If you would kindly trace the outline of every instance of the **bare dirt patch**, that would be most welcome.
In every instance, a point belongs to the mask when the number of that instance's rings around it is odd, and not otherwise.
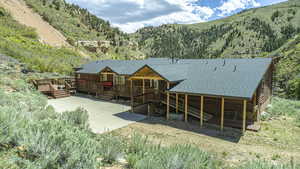
[[[152,141],[155,143],[160,143],[164,145],[179,144],[193,144],[206,151],[214,153],[223,161],[230,166],[234,166],[246,161],[257,159],[261,159],[272,160],[274,163],[279,162],[287,162],[293,158],[298,162],[300,162],[300,140],[298,143],[300,133],[300,129],[294,128],[289,130],[289,133],[281,133],[287,128],[291,128],[291,125],[287,125],[290,121],[275,120],[262,125],[263,127],[262,131],[257,133],[248,131],[243,137],[238,131],[227,129],[223,134],[217,129],[210,127],[199,128],[198,124],[188,124],[181,121],[167,121],[162,118],[153,118],[132,124],[128,126],[114,131],[113,133],[127,137],[135,133],[147,136]],[[274,139],[273,130],[281,130],[277,132],[282,134],[278,140]],[[293,135],[297,138],[287,143],[284,137],[290,137],[287,135]],[[281,129],[277,128],[276,126],[281,127]],[[269,129],[265,129],[267,125]]]

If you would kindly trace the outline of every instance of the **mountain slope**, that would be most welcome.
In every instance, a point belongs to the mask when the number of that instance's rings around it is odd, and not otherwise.
[[[299,100],[300,100],[300,34],[299,34],[293,38],[280,48],[272,53],[271,56],[278,58],[279,61],[276,67],[276,81],[278,89],[282,89],[277,91],[276,95],[277,93],[281,96],[288,96],[291,98],[295,98]]]
[[[82,57],[79,53],[71,49],[63,47],[59,48],[44,44],[40,42],[37,34],[34,29],[19,23],[13,19],[9,12],[4,9],[0,7],[0,53],[2,53],[17,59],[22,62],[27,64],[28,68],[42,72],[55,72],[65,74],[70,74],[73,70],[72,68],[86,62],[86,59]]]
[[[42,42],[43,42],[52,46],[69,46],[69,45],[66,40],[66,39],[60,32],[55,29],[41,18],[38,14],[34,13],[30,8],[28,8],[24,2],[19,0],[0,0],[0,6],[1,6],[8,10],[15,19],[22,24],[26,25],[27,26],[35,28]]]
[[[79,6],[67,3],[65,0],[52,0],[48,1],[44,0],[25,0],[26,4],[30,7],[36,12],[46,21],[51,25],[62,33],[67,39],[68,43],[79,48],[83,48],[89,51],[91,55],[93,55],[104,58],[116,58],[121,59],[142,58],[144,57],[143,53],[138,50],[137,43],[131,40],[128,34],[122,32],[117,29],[110,26],[109,22],[101,19],[92,14],[85,9],[80,8]]]
[[[158,27],[149,27],[141,29],[134,35],[138,41],[141,48],[149,57],[163,57],[206,58],[229,57],[253,57],[260,56],[264,52],[271,52],[279,48],[291,38],[300,31],[300,1],[290,1],[283,3],[266,7],[248,10],[227,18],[205,23],[186,25],[165,25]]]

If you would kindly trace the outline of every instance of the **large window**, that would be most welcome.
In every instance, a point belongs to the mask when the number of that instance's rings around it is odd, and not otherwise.
[[[125,76],[116,76],[118,75],[115,76],[116,80],[116,84],[119,85],[125,85]]]
[[[107,74],[102,74],[102,81],[107,81]]]

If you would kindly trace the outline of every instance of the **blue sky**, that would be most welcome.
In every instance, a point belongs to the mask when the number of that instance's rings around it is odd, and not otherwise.
[[[73,3],[87,9],[92,13],[101,18],[109,21],[113,26],[118,27],[123,31],[130,33],[135,32],[136,30],[146,26],[158,26],[164,24],[174,23],[185,24],[204,22],[229,16],[245,9],[269,5],[278,3],[288,0],[67,0],[67,2]]]

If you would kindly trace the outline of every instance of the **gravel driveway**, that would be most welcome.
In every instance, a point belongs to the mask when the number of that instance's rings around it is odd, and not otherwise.
[[[48,104],[53,106],[57,112],[60,112],[74,110],[79,107],[81,107],[87,110],[89,114],[89,120],[90,126],[93,132],[98,133],[102,133],[123,127],[135,122],[142,120],[146,118],[146,116],[138,114],[130,113],[130,106],[122,105],[114,103],[98,100],[92,98],[77,96],[68,97],[59,99],[53,99],[48,101]]]

